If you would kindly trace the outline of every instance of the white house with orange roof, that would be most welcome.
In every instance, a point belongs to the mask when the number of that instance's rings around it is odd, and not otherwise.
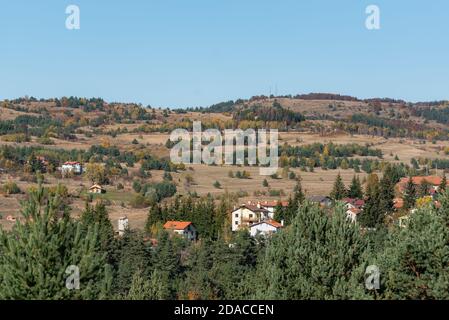
[[[163,225],[164,229],[174,233],[182,236],[189,240],[193,241],[197,239],[197,232],[192,222],[186,221],[168,221]]]
[[[270,212],[266,209],[259,206],[253,204],[250,202],[233,209],[231,215],[232,227],[232,231],[236,231],[242,228],[246,228],[254,224],[270,218],[269,216]]]
[[[283,228],[283,223],[280,223],[271,219],[267,219],[269,220],[262,221],[258,223],[254,224],[249,227],[249,231],[251,236],[254,237],[258,235],[268,236],[273,234],[277,232],[282,228]]]

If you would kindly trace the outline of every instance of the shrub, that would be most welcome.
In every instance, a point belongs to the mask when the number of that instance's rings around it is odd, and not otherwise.
[[[6,194],[18,194],[22,192],[16,183],[12,181],[9,181],[2,186],[2,191]]]

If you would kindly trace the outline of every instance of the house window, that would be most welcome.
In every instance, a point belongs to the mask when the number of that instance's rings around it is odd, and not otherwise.
[[[235,225],[238,225],[239,224],[238,221],[235,221]]]
[[[249,218],[253,218],[253,214],[249,214]]]
[[[239,216],[239,214],[235,214],[235,218],[238,218]]]

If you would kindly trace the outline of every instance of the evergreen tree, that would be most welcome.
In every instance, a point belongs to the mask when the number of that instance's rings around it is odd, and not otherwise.
[[[301,179],[299,178],[294,190],[293,198],[291,197],[289,198],[287,207],[283,207],[279,202],[277,206],[276,205],[274,219],[277,221],[284,221],[284,225],[290,225],[292,220],[293,220],[298,211],[299,206],[303,204],[305,200],[305,196],[302,188]]]
[[[349,198],[360,199],[364,198],[363,197],[363,193],[361,183],[359,177],[354,175],[349,188],[348,195]]]
[[[151,273],[151,274],[148,280],[143,273],[139,269],[133,276],[130,288],[128,293],[125,297],[126,300],[163,300],[169,298],[169,291],[167,286],[168,280],[164,274],[156,270]]]
[[[364,294],[363,282],[359,283],[351,280],[361,264],[366,245],[362,237],[358,226],[348,221],[342,205],[337,206],[334,213],[330,217],[318,207],[307,202],[300,207],[291,227],[282,231],[271,239],[254,275],[257,279],[254,298],[259,299],[347,299]]]
[[[417,188],[417,196],[420,197],[424,197],[429,196],[429,192],[430,192],[431,185],[428,181],[424,179],[419,186],[419,188]]]
[[[381,290],[383,299],[410,299],[414,300],[437,299],[449,299],[449,256],[449,230],[446,217],[449,207],[443,205],[441,210],[437,211],[431,207],[420,208],[410,217],[406,228],[398,228],[394,229],[383,251],[374,263],[379,267],[381,274]],[[449,194],[445,192],[442,203],[449,204]]]
[[[378,176],[375,174],[369,174],[367,180],[366,184],[365,195],[368,197],[376,192],[377,188],[378,188],[379,180]]]
[[[330,195],[331,198],[335,200],[340,200],[346,197],[347,192],[345,186],[341,177],[340,173],[339,173],[336,178],[335,182],[334,183],[333,189]]]
[[[114,244],[114,230],[109,218],[104,202],[99,202],[93,207],[86,203],[85,209],[81,215],[80,222],[84,230],[86,230],[91,226],[98,224],[99,232],[99,238],[101,246],[101,250],[108,253],[108,259],[109,263],[114,263],[112,259]]]
[[[445,174],[443,174],[441,178],[441,182],[439,186],[439,190],[440,192],[444,192],[446,190],[447,186],[447,179]]]
[[[370,192],[367,196],[365,204],[363,210],[358,217],[358,222],[363,226],[369,228],[377,228],[383,224],[386,213],[385,211],[381,210],[380,199],[381,198],[380,185],[378,184],[371,187]],[[383,205],[387,205],[386,201]]]
[[[404,193],[404,198],[403,196],[404,202],[404,209],[408,210],[413,208],[415,206],[416,202],[417,195],[416,194],[416,188],[415,184],[414,184],[411,176],[410,176],[407,182],[407,184]]]
[[[148,277],[150,275],[152,264],[151,247],[144,242],[142,236],[139,232],[127,229],[119,241],[117,250],[118,262],[116,269],[116,274],[114,278],[114,291],[120,295],[126,294],[130,288],[132,281],[132,279],[136,272],[140,272],[144,277]]]
[[[0,229],[0,245],[1,249],[0,262],[0,298],[28,300],[35,299],[96,299],[108,297],[111,278],[111,273],[106,261],[106,255],[101,252],[100,247],[98,224],[93,225],[84,232],[81,224],[70,219],[66,211],[60,211],[60,200],[57,195],[46,198],[44,189],[40,186],[36,191],[30,191],[28,202],[24,203],[22,209],[23,221],[17,223],[9,233]],[[66,286],[66,282],[76,269],[68,269],[69,266],[79,267],[79,290],[69,290]]]
[[[378,205],[378,209],[380,214],[389,215],[393,213],[394,209],[394,189],[395,185],[389,176],[385,175],[380,182],[379,187],[379,193],[378,198],[379,202]],[[378,221],[379,223],[382,221]]]

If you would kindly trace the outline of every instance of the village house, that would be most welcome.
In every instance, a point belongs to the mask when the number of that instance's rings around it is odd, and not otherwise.
[[[283,222],[280,223],[271,219],[267,219],[269,220],[262,221],[258,223],[253,224],[249,227],[249,231],[251,236],[254,237],[258,235],[267,236],[269,236],[277,232],[282,228],[283,228]]]
[[[264,208],[251,204],[243,204],[231,212],[232,217],[232,231],[236,231],[241,228],[245,228],[270,218],[270,211]]]
[[[96,184],[92,185],[89,189],[89,193],[99,194],[103,193],[107,192],[106,191],[102,186],[98,184]]]
[[[364,204],[365,206],[365,201],[362,199],[349,198],[345,198],[341,201],[345,203],[345,208],[350,209],[352,208],[363,209]]]
[[[196,229],[192,223],[193,222],[173,221],[168,221],[163,225],[164,229],[174,233],[182,236],[191,241],[193,241],[197,239],[197,233]]]
[[[358,215],[362,212],[362,210],[354,207],[355,208],[350,208],[346,210],[347,217],[351,222],[355,223],[357,220]]]
[[[440,184],[441,184],[442,180],[442,178],[437,176],[414,176],[416,177],[412,177],[412,181],[415,186],[419,186],[425,183],[429,184],[429,195],[432,195],[438,192]],[[406,189],[408,183],[410,179],[409,177],[405,177],[400,179],[396,186],[397,189],[402,195]]]
[[[61,167],[60,169],[62,174],[74,173],[75,174],[82,174],[83,170],[83,169],[82,165],[78,162],[65,162]]]
[[[313,203],[319,204],[322,207],[331,207],[333,202],[331,198],[327,196],[317,195],[316,196],[312,196],[308,198],[309,201]]]
[[[277,207],[279,206],[283,207],[287,207],[289,203],[288,201],[283,201],[274,200],[270,201],[249,201],[248,204],[255,206],[259,208],[263,208],[269,211],[269,218],[272,219],[274,218],[274,214]]]

